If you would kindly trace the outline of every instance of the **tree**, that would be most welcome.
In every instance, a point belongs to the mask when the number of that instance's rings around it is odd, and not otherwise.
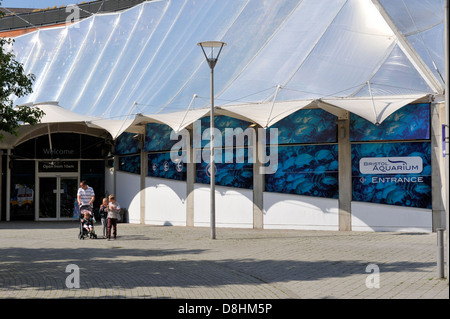
[[[4,38],[0,38],[0,140],[4,138],[3,132],[6,132],[14,135],[18,135],[18,128],[23,124],[28,124],[33,125],[38,123],[44,114],[44,112],[34,107],[28,106],[15,107],[12,100],[12,96],[22,97],[32,93],[32,87],[35,77],[33,74],[25,74],[23,66],[20,62],[16,61],[14,54],[5,50],[5,46],[10,44],[15,40]],[[4,14],[0,11],[0,18]]]

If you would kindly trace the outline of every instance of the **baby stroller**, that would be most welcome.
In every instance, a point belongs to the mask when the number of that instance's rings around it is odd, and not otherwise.
[[[91,239],[97,239],[97,235],[95,233],[94,229],[93,224],[95,221],[92,211],[92,207],[84,205],[86,206],[80,206],[80,212],[79,223],[80,231],[78,237],[81,241],[82,238],[84,240],[87,236]],[[92,230],[88,231],[84,226],[86,222],[89,226],[92,226]],[[85,215],[89,216],[89,221],[85,221]]]

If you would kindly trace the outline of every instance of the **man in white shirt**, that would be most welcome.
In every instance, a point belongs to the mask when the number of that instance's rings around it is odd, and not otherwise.
[[[87,185],[87,183],[84,179],[80,184],[80,188],[78,189],[77,196],[79,206],[88,206],[92,207],[92,205],[95,199],[95,194],[93,188]]]

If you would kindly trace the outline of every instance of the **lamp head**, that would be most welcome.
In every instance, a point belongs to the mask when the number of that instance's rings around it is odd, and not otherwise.
[[[215,66],[218,60],[218,59],[223,47],[227,45],[226,43],[218,41],[205,41],[203,42],[199,42],[197,45],[201,47],[207,61],[211,69],[214,69]],[[205,49],[209,51],[210,52],[209,56],[206,52]]]

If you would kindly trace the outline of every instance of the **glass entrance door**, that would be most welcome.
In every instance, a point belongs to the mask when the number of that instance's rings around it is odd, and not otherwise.
[[[73,218],[73,212],[75,201],[77,197],[78,183],[78,177],[59,177],[59,183],[60,187],[59,192],[59,219],[69,218]]]
[[[77,193],[78,177],[70,176],[59,176],[55,177],[39,177],[39,219],[54,219],[58,220],[63,219],[69,219],[73,217],[73,209]]]
[[[39,219],[53,218],[51,219],[57,218],[57,177],[39,177]]]

